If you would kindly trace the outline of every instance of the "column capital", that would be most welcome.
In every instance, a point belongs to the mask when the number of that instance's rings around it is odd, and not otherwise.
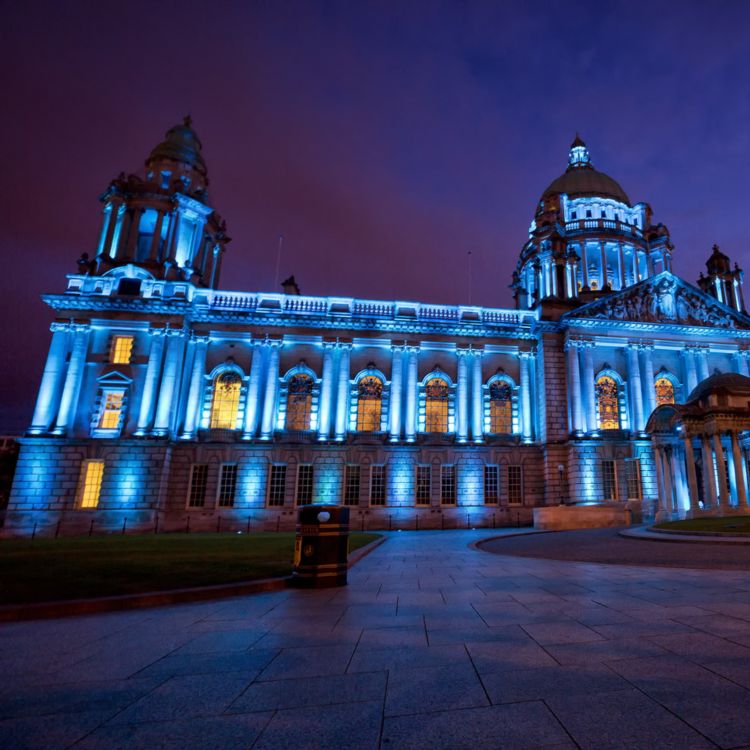
[[[73,328],[72,324],[67,322],[54,322],[50,324],[50,332],[57,332],[61,331],[68,332],[74,329]]]
[[[186,331],[182,328],[172,328],[167,325],[163,330],[165,336],[172,337],[186,337]]]
[[[465,348],[456,348],[455,354],[460,358],[462,358],[467,356],[470,354],[470,350]]]
[[[421,346],[418,344],[406,344],[403,348],[407,353],[412,354],[418,354],[421,350]]]
[[[529,350],[519,350],[517,353],[518,358],[524,360],[528,360],[533,359],[536,355],[536,349],[531,349]]]
[[[396,353],[397,352],[404,352],[407,348],[405,342],[404,344],[400,344],[392,343],[390,348],[392,352]]]
[[[148,335],[153,337],[166,336],[166,329],[159,327],[150,327],[147,332]]]
[[[196,344],[208,344],[210,337],[204,334],[197,334],[194,332],[190,332],[190,341]]]
[[[644,351],[653,351],[655,347],[653,340],[643,340],[639,342],[639,348]]]
[[[351,351],[353,348],[353,342],[345,340],[343,341],[337,339],[336,347],[342,350],[346,350]]]

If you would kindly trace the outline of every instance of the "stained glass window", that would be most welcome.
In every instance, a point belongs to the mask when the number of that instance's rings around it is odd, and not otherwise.
[[[667,377],[658,377],[655,382],[655,386],[656,402],[657,406],[665,404],[675,404],[675,396],[673,383]]]
[[[234,372],[224,372],[215,377],[210,424],[211,429],[236,429],[237,420],[241,388],[241,378],[239,374]]]
[[[290,378],[288,385],[286,424],[287,430],[298,430],[302,431],[310,429],[310,421],[312,398],[313,380],[308,374],[300,373]]]
[[[119,429],[124,397],[124,391],[110,391],[105,393],[98,428],[114,430]]]
[[[377,376],[365,376],[360,381],[358,385],[357,416],[357,431],[379,431],[381,427],[382,394],[383,386],[382,382]]]
[[[620,429],[618,384],[612,377],[603,375],[596,382],[595,390],[598,407],[600,428],[605,430],[610,429]]]
[[[441,378],[432,378],[426,385],[425,392],[425,432],[447,433],[448,429],[448,421],[449,387],[446,381]]]
[[[497,434],[508,434],[512,433],[512,391],[511,386],[506,382],[501,380],[492,382],[489,387],[490,403],[490,432]]]

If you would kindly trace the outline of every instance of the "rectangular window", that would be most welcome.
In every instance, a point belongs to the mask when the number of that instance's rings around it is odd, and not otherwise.
[[[218,497],[218,503],[219,507],[234,507],[237,479],[237,464],[222,464],[220,467]]]
[[[207,484],[208,464],[193,464],[191,470],[190,483],[188,493],[188,507],[203,507],[205,503],[206,488]]]
[[[280,464],[273,464],[271,468],[269,479],[268,502],[268,506],[283,506],[285,499],[286,479],[287,469],[286,465]]]
[[[124,391],[108,391],[103,394],[103,399],[98,427],[102,429],[114,430],[119,428],[122,411],[124,396]]]
[[[640,459],[626,459],[625,464],[628,499],[642,499],[641,468]]]
[[[416,504],[430,504],[431,496],[431,465],[418,465],[416,477]]]
[[[355,506],[359,505],[360,486],[360,465],[347,465],[345,473],[344,505],[351,506]]]
[[[112,337],[110,352],[110,362],[114,364],[130,364],[134,340],[134,337],[130,335],[116,335]]]
[[[617,499],[617,482],[615,460],[602,460],[602,467],[603,495],[604,500],[611,499]]]
[[[523,500],[522,475],[522,467],[519,465],[508,465],[508,503],[512,505],[521,505]]]
[[[370,505],[385,506],[386,492],[386,477],[384,465],[372,465],[370,475]]]
[[[441,465],[441,504],[455,504],[456,500],[456,490],[455,467],[452,465]]]
[[[309,464],[300,464],[298,467],[296,501],[298,505],[308,504],[312,502],[313,494],[313,465]]]
[[[79,481],[78,502],[78,507],[82,509],[94,509],[98,507],[105,463],[103,460],[93,459],[89,459],[82,463]]]
[[[484,470],[484,500],[485,504],[497,504],[499,500],[499,467],[496,465],[485,465]]]

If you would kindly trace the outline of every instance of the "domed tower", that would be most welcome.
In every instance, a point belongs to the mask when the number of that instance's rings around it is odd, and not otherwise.
[[[587,302],[593,297],[629,286],[664,270],[671,270],[672,244],[666,226],[651,224],[651,208],[645,203],[633,204],[621,186],[606,174],[595,169],[584,141],[577,134],[570,147],[567,170],[549,185],[540,198],[529,232],[529,239],[523,248],[513,279],[514,296],[519,309],[533,308],[545,299],[575,300],[582,295]]]
[[[90,262],[86,254],[79,261],[80,270],[91,275],[101,275],[116,267],[132,264],[147,270],[157,279],[182,280],[204,287],[217,288],[224,246],[228,241],[225,223],[209,204],[207,169],[201,153],[202,145],[192,126],[191,119],[187,116],[183,122],[168,130],[163,141],[154,148],[147,159],[143,176],[122,174],[112,182],[100,198],[103,204],[103,221],[96,257]]]
[[[741,312],[745,312],[744,300],[742,287],[745,273],[735,264],[733,270],[729,257],[720,251],[718,245],[714,244],[712,248],[712,254],[706,263],[708,276],[701,274],[698,280],[698,284],[701,289],[721,302]]]

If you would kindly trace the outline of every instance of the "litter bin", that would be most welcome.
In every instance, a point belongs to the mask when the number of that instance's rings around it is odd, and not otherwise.
[[[299,514],[295,545],[293,577],[297,586],[308,588],[323,588],[347,585],[349,521],[349,508],[332,505],[317,504],[299,507]]]

